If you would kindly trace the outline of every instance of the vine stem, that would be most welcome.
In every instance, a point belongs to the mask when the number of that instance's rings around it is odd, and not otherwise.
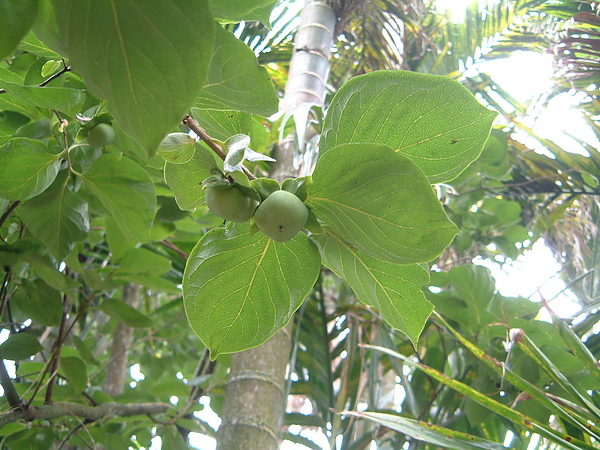
[[[187,115],[182,121],[182,123],[199,136],[201,140],[205,142],[219,157],[221,159],[225,162],[226,155],[223,151],[220,145],[211,138],[200,126],[191,116]],[[246,167],[242,165],[243,171],[250,180],[256,179],[256,176],[249,171]]]

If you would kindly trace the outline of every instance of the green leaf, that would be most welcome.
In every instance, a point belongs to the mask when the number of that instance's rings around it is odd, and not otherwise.
[[[27,33],[33,24],[36,18],[38,10],[39,0],[3,0],[0,4],[0,60],[9,56],[18,45],[21,40]]]
[[[193,329],[203,342],[210,349],[212,358],[224,353],[231,353],[258,346],[287,324],[292,315],[308,295],[320,272],[320,257],[317,247],[301,232],[290,241],[283,243],[272,241],[260,232],[249,236],[249,223],[239,224],[229,224],[227,228],[215,228],[202,237],[190,254],[183,277],[183,290],[186,313]]]
[[[212,138],[225,141],[230,137],[236,134],[243,134],[250,135],[253,127],[253,122],[252,115],[239,111],[228,111],[204,110],[197,108],[191,108],[191,115]]]
[[[82,110],[85,100],[85,95],[83,90],[59,87],[22,86],[18,84],[2,81],[0,85],[7,91],[9,95],[22,102],[41,108],[57,110],[65,113],[70,116],[74,116]]]
[[[494,298],[495,286],[495,281],[489,269],[485,267],[470,264],[452,268],[448,273],[453,287],[453,294],[465,302],[467,307],[468,313],[461,318],[456,318],[475,336],[482,327],[497,320],[489,311],[490,304]]]
[[[319,158],[313,176],[313,184],[308,187],[307,205],[312,209],[316,216],[346,242],[377,258],[404,264],[427,262],[437,257],[452,240],[458,230],[447,217],[431,186],[421,170],[409,159],[384,146],[376,144],[348,144],[331,149]]]
[[[134,137],[152,157],[164,136],[176,126],[186,114],[205,82],[213,47],[215,25],[206,0],[190,2],[183,0],[133,0],[125,2],[110,2],[106,0],[54,0],[53,4],[59,27],[66,43],[69,60],[75,70],[82,75],[87,86],[96,97],[109,100],[109,110],[128,134]]]
[[[70,384],[70,386],[74,389],[76,393],[80,393],[84,391],[87,386],[88,381],[87,368],[85,362],[79,358],[74,356],[60,357],[60,371]]]
[[[0,345],[0,354],[1,358],[15,361],[27,359],[43,349],[37,338],[31,334],[26,332],[18,332],[20,333],[11,334],[7,340]]]
[[[51,153],[42,142],[25,138],[14,138],[0,152],[0,197],[12,200],[25,200],[35,196],[47,189],[57,176],[61,161],[61,155]]]
[[[150,275],[161,275],[171,270],[171,260],[152,251],[142,248],[137,248],[128,251],[121,259],[119,262],[120,267],[119,272]]]
[[[36,253],[29,252],[22,255],[21,259],[25,262],[29,263],[33,268],[35,273],[45,282],[50,286],[59,291],[64,293],[80,287],[79,283],[63,273],[58,271],[52,262],[50,262],[48,258]]]
[[[471,450],[475,448],[490,450],[502,450],[507,448],[504,445],[481,438],[477,436],[438,426],[428,422],[424,422],[392,414],[364,411],[366,412],[357,412],[348,411],[340,413],[343,415],[366,419],[390,429],[397,431],[414,439],[454,450]]]
[[[99,309],[114,319],[130,327],[137,328],[145,328],[153,326],[153,321],[148,317],[124,302],[120,300],[108,298],[100,305]]]
[[[73,334],[70,336],[74,344],[77,351],[81,357],[86,363],[95,365],[99,365],[99,363],[92,353],[91,353],[86,344],[83,340],[76,335]]]
[[[266,117],[274,114],[278,111],[279,99],[267,70],[259,64],[254,53],[246,44],[239,40],[231,33],[221,27],[217,27],[215,49],[208,75],[208,81],[201,93],[196,99],[194,106],[201,109],[218,110],[236,110]]]
[[[249,20],[253,19],[255,15],[254,11],[266,7],[274,8],[277,3],[277,0],[230,0],[226,1],[218,0],[210,0],[210,6],[215,18],[222,19],[233,22],[238,22],[242,20]]]
[[[196,142],[189,134],[177,132],[179,133],[171,133],[162,140],[156,153],[163,158],[167,162],[174,164],[182,164],[191,160],[195,152]]]
[[[401,71],[378,71],[353,78],[342,86],[332,101],[323,125],[323,133],[320,144],[322,154],[343,143],[376,143],[386,145],[409,158],[424,171],[431,183],[438,183],[454,179],[472,162],[478,158],[489,135],[491,126],[496,114],[478,103],[474,96],[458,82],[446,77]]]
[[[347,281],[359,300],[365,304],[376,308],[389,325],[401,331],[408,336],[415,347],[426,322],[433,309],[433,305],[426,299],[421,290],[429,280],[428,272],[418,265],[401,265],[380,260],[372,257],[358,250],[353,250],[350,246],[334,236],[323,234],[315,241],[319,247],[324,264],[340,277]]]
[[[43,326],[58,326],[62,316],[62,301],[60,293],[41,280],[38,279],[32,282],[23,279],[21,288],[14,293],[11,298],[11,305],[16,306],[24,316],[31,319],[36,325]]]
[[[39,40],[37,36],[32,32],[30,32],[24,37],[19,46],[19,48],[27,52],[40,56],[51,59],[57,59],[62,56],[56,52]],[[40,14],[40,18],[43,16]]]
[[[19,209],[20,215],[26,225],[33,235],[46,245],[50,253],[56,260],[61,261],[71,252],[76,242],[82,241],[87,237],[89,230],[88,204],[67,188],[67,183],[62,183],[58,188],[47,191],[35,198],[23,204]]]
[[[124,235],[128,238],[144,242],[148,242],[156,207],[156,198],[153,184],[147,172],[140,166],[132,160],[126,157],[113,154],[104,154],[94,162],[92,166],[84,175],[80,175],[87,188],[102,204],[107,211],[116,221]]]
[[[217,168],[215,160],[211,152],[201,145],[197,145],[196,152],[193,158],[188,162],[184,164],[177,164],[165,163],[164,170],[165,181],[174,194],[178,206],[183,210],[195,211],[196,207],[204,204],[204,192],[202,186],[202,181],[211,175],[211,170]]]

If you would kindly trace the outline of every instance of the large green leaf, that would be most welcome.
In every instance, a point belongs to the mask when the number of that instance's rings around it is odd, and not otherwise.
[[[33,235],[46,245],[50,253],[56,260],[61,261],[71,252],[75,243],[83,240],[87,237],[89,230],[88,203],[69,190],[66,183],[62,183],[58,188],[49,190],[22,205],[19,209],[20,215],[26,225]]]
[[[381,425],[387,428],[397,431],[414,439],[454,450],[470,450],[477,448],[488,450],[501,450],[506,448],[504,445],[481,438],[477,436],[446,428],[429,423],[403,417],[398,415],[368,411],[360,412],[347,411],[342,413],[343,415],[366,419]]]
[[[183,276],[183,291],[185,307],[189,322],[196,333],[209,349],[213,358],[220,354],[235,352],[258,346],[287,324],[292,315],[305,299],[316,281],[320,271],[320,256],[317,248],[302,232],[286,243],[274,242],[259,232],[249,235],[249,224],[229,224],[227,228],[216,228],[207,233],[192,250]]]
[[[165,181],[174,194],[178,206],[183,210],[193,211],[197,206],[204,204],[204,192],[202,186],[202,181],[206,178],[211,175],[211,170],[217,167],[215,160],[211,152],[201,145],[197,144],[195,154],[191,160],[186,163],[182,164],[165,163],[164,170]]]
[[[388,324],[406,334],[415,346],[427,320],[433,310],[433,306],[424,296],[421,289],[429,280],[428,272],[418,265],[401,265],[374,258],[358,250],[354,250],[350,246],[334,236],[327,234],[323,234],[316,241],[321,251],[323,263],[340,277],[347,281],[361,302],[374,307],[379,311]]]
[[[7,91],[9,95],[20,101],[37,107],[56,110],[63,112],[71,116],[75,116],[82,108],[85,101],[84,91],[76,89],[55,87],[22,86],[18,84],[2,81],[0,85]]]
[[[53,0],[57,20],[67,47],[68,56],[74,69],[82,75],[87,86],[95,96],[109,100],[109,110],[127,132],[133,136],[152,156],[163,137],[177,125],[189,109],[204,84],[213,49],[215,25],[206,0],[187,1],[183,0],[134,0],[113,2],[106,0]]]
[[[334,97],[325,120],[320,145],[321,152],[326,152],[341,144],[358,142],[383,144],[408,157],[425,172],[432,184],[452,180],[479,156],[489,135],[491,126],[496,114],[478,103],[472,94],[459,83],[446,77],[401,71],[379,71],[356,77],[347,82]]]
[[[452,240],[457,230],[447,217],[429,182],[421,170],[409,159],[382,145],[374,144],[347,144],[329,150],[318,160],[313,176],[313,183],[308,189],[307,205],[311,207],[316,216],[346,242],[377,258],[404,264],[430,261],[439,255]]]
[[[12,200],[24,200],[35,196],[47,189],[57,176],[61,161],[61,154],[52,154],[42,142],[25,138],[14,138],[0,151],[0,197]]]
[[[113,154],[105,154],[96,160],[90,169],[81,177],[86,187],[102,204],[107,211],[116,221],[124,235],[129,238],[143,242],[148,242],[156,207],[156,198],[153,184],[147,172],[140,166],[132,160],[126,157]]]
[[[277,112],[279,102],[277,94],[267,70],[259,64],[255,55],[249,47],[224,28],[217,27],[215,49],[210,66],[207,83],[193,105],[201,109],[228,110],[236,110],[267,117]]]
[[[0,60],[9,56],[29,30],[34,23],[38,10],[39,0],[3,0],[0,4]]]

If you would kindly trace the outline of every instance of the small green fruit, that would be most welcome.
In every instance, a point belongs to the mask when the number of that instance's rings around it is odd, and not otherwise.
[[[290,240],[303,228],[307,221],[308,217],[308,209],[300,199],[295,195],[287,191],[279,190],[274,192],[265,199],[258,208],[255,215],[255,222],[257,226],[265,235],[274,240],[280,242],[285,242]]]
[[[87,134],[87,140],[89,145],[93,147],[103,147],[108,145],[114,141],[115,135],[114,129],[109,125],[105,123],[100,123],[89,130]]]
[[[205,194],[205,199],[208,209],[214,214],[226,220],[234,222],[246,222],[251,218],[257,206],[258,202],[246,196],[236,187],[232,187],[225,189],[219,189],[208,187]]]

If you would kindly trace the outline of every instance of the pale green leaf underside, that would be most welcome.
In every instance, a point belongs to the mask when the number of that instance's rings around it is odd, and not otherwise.
[[[438,256],[452,240],[458,230],[447,217],[429,182],[421,170],[407,158],[382,145],[372,144],[347,144],[330,150],[319,158],[313,176],[313,183],[308,190],[307,205],[311,207],[316,216],[346,242],[377,258],[404,264],[427,262]]]
[[[202,187],[202,183],[204,179],[211,175],[211,170],[216,168],[215,159],[209,151],[199,144],[196,144],[196,152],[191,160],[183,164],[179,164],[165,163],[164,170],[165,181],[174,194],[178,206],[183,210],[193,211],[199,206],[204,204],[204,192]]]
[[[272,241],[260,232],[249,236],[249,223],[231,224],[226,228],[216,228],[206,234],[192,251],[187,263],[183,280],[183,293],[186,312],[192,328],[209,349],[213,358],[222,353],[231,353],[258,346],[287,324],[291,317],[307,296],[317,279],[321,268],[319,251],[306,235],[300,233],[290,241],[283,243]]]
[[[39,240],[45,244],[51,254],[56,260],[61,261],[71,252],[75,243],[84,240],[87,236],[89,231],[88,204],[71,192],[65,182],[56,189],[49,190],[22,205],[19,209],[21,217],[28,228]]]
[[[324,123],[320,145],[321,153],[341,144],[360,142],[386,145],[409,158],[424,171],[432,184],[452,180],[479,156],[489,135],[492,123],[497,114],[480,105],[473,95],[459,83],[447,77],[400,71],[379,71],[351,79],[341,88],[333,99]]]
[[[215,25],[206,0],[137,0],[119,1],[97,0],[54,0],[53,4],[60,29],[67,46],[68,55],[73,68],[82,75],[91,92],[98,97],[109,101],[109,110],[126,132],[133,136],[152,156],[163,137],[176,126],[186,114],[204,84],[213,49]]]
[[[275,0],[229,0],[225,1],[221,0],[210,0],[210,5],[215,18],[229,20],[227,21],[238,22],[242,20],[251,20],[256,16],[255,10],[261,10],[267,7],[273,8],[278,2]]]
[[[410,419],[397,415],[383,413],[364,411],[366,412],[344,412],[343,414],[365,419],[369,420],[390,429],[394,430],[418,440],[446,448],[457,450],[471,450],[475,448],[490,450],[501,450],[506,448],[502,444],[493,442],[473,435],[434,425],[430,423]]]
[[[149,241],[150,232],[156,209],[156,198],[153,184],[147,172],[131,159],[113,154],[103,154],[86,173],[81,176],[85,186],[102,204],[109,214],[114,218],[122,232],[127,238],[142,242]]]
[[[427,320],[433,310],[433,306],[425,297],[421,289],[429,280],[428,272],[418,265],[401,265],[374,258],[359,250],[355,250],[334,236],[323,234],[316,241],[321,251],[323,263],[341,278],[346,280],[361,302],[377,309],[388,324],[406,334],[415,346]]]
[[[60,155],[53,154],[39,141],[23,138],[15,138],[6,145],[0,152],[0,197],[12,200],[24,200],[35,196],[47,189],[57,176],[61,160]]]
[[[210,66],[207,83],[193,105],[199,109],[230,110],[236,110],[267,117],[277,112],[279,100],[270,77],[266,69],[259,64],[254,53],[241,41],[228,31],[218,26],[216,33],[215,51]]]
[[[225,141],[230,137],[236,134],[243,134],[250,135],[253,125],[252,115],[238,111],[203,110],[198,108],[191,108],[191,114],[194,118],[212,138]]]

